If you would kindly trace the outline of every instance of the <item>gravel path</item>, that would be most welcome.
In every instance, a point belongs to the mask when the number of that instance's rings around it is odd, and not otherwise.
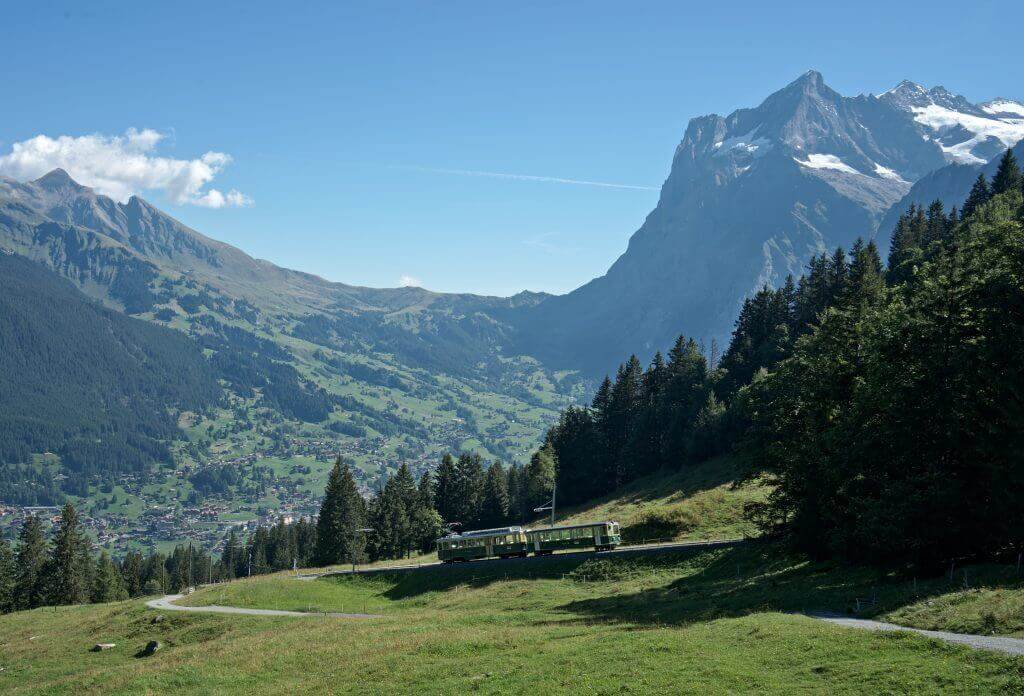
[[[877,631],[898,631],[911,632],[951,643],[966,645],[973,648],[1000,652],[1015,655],[1024,655],[1024,639],[995,636],[986,636],[910,628],[888,623],[824,613],[805,614],[810,617],[846,627]]]
[[[380,618],[380,615],[359,613],[313,612],[303,612],[280,610],[245,608],[213,605],[205,606],[184,606],[173,603],[182,598],[183,594],[171,594],[161,598],[147,601],[146,605],[151,608],[163,610],[205,613],[234,614],[268,616],[324,617],[354,619],[363,619]]]

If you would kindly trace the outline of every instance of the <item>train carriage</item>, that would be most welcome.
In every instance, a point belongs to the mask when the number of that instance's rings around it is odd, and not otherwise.
[[[438,557],[440,561],[447,563],[488,558],[526,557],[530,552],[537,556],[551,554],[558,550],[581,550],[591,548],[601,551],[613,549],[621,543],[619,524],[613,521],[604,521],[583,524],[563,526],[532,530],[516,527],[468,531],[458,534],[452,534],[437,540]]]
[[[611,521],[528,530],[526,534],[529,548],[536,555],[550,554],[557,550],[574,550],[594,548],[600,551],[613,549],[621,543],[619,523]]]
[[[493,557],[506,558],[515,556],[524,557],[528,554],[526,531],[521,526],[493,529],[469,531],[459,534],[452,534],[437,541],[438,559],[447,563]]]

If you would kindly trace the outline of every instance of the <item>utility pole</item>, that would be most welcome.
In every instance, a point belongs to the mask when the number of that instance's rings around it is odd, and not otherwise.
[[[188,568],[189,568],[188,581],[188,586],[189,588],[193,587],[193,546],[190,541],[189,547]]]
[[[557,480],[553,481],[552,497],[549,504],[541,507],[534,508],[533,512],[541,512],[550,510],[551,513],[550,518],[550,526],[554,526],[555,521],[556,509]]]
[[[248,568],[247,577],[251,577],[252,554],[251,548],[248,553]]]
[[[551,517],[550,526],[554,526],[555,522],[556,508],[557,478],[557,475],[553,480],[553,487],[551,505]]]

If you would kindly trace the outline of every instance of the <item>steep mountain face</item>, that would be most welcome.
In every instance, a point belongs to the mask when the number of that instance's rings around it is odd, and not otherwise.
[[[707,341],[726,342],[741,299],[764,283],[777,284],[788,274],[800,275],[811,255],[873,235],[886,212],[906,195],[915,181],[950,162],[984,158],[1024,135],[1011,102],[1003,101],[979,107],[938,87],[930,91],[907,82],[880,96],[845,97],[826,86],[820,74],[810,71],[754,108],[692,119],[676,152],[658,204],[607,274],[566,295],[550,299],[522,313],[518,348],[554,366],[572,365],[594,375],[610,371],[624,356],[641,348],[646,356],[667,347],[680,331]]]

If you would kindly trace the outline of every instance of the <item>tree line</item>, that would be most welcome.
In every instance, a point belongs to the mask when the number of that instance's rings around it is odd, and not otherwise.
[[[694,340],[680,336],[665,360],[659,352],[645,370],[634,355],[600,385],[590,406],[566,408],[542,444],[555,464],[560,501],[575,502],[606,494],[647,473],[690,466],[719,453],[736,452],[747,464],[746,479],[763,477],[774,489],[766,502],[749,506],[748,515],[767,533],[783,536],[812,554],[879,563],[933,564],[975,554],[991,554],[1024,547],[1024,520],[1014,508],[1024,490],[1024,427],[1024,246],[1021,173],[1012,151],[1007,150],[992,181],[980,174],[962,208],[946,212],[938,200],[925,208],[916,205],[898,219],[885,265],[873,240],[813,257],[800,280],[789,277],[780,288],[764,287],[742,304],[729,346],[717,366]]]
[[[462,453],[457,458],[445,453],[435,473],[425,472],[417,480],[404,462],[368,501],[361,495],[350,467],[338,457],[330,474],[316,524],[316,545],[311,561],[323,565],[402,558],[414,552],[430,552],[437,538],[449,532],[505,526],[527,522],[534,514],[532,510],[550,500],[555,470],[553,452],[548,448],[535,453],[528,465],[506,467],[498,460],[487,465],[477,453]]]
[[[210,578],[218,566],[210,555],[192,547],[179,546],[169,555],[155,553],[145,556],[135,550],[117,562],[105,551],[95,554],[75,509],[69,502],[64,507],[49,539],[39,516],[28,516],[22,526],[15,545],[0,537],[0,613],[46,606],[116,601],[133,597],[173,592],[184,588],[194,580]]]

